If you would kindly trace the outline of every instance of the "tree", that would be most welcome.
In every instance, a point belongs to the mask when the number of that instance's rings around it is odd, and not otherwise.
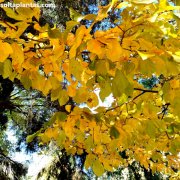
[[[12,111],[16,109],[15,105],[10,101],[10,95],[13,90],[13,84],[10,80],[6,79],[4,79],[0,76],[0,121],[0,140],[1,138],[0,145],[0,179],[6,180],[13,179],[17,180],[24,176],[27,172],[27,168],[22,164],[13,160],[9,155],[10,149],[12,148],[12,144],[7,138],[6,132],[8,121],[8,117],[6,113],[7,109],[10,111]]]
[[[12,159],[7,156],[0,151],[0,165],[1,163],[0,170],[0,179],[5,180],[12,180],[10,179],[18,180],[27,173],[27,168],[22,165],[22,164],[12,160]]]
[[[100,6],[97,14],[81,15],[71,8],[70,15],[72,20],[66,22],[65,31],[60,31],[55,25],[52,29],[48,24],[40,26],[40,8],[21,8],[13,9],[4,7],[0,9],[5,13],[1,18],[0,51],[0,73],[4,79],[8,78],[12,81],[19,80],[26,89],[36,89],[52,101],[57,110],[49,121],[38,131],[27,138],[28,143],[37,137],[45,144],[53,140],[63,150],[68,154],[86,155],[85,164],[86,169],[91,168],[97,176],[101,176],[105,171],[113,171],[121,165],[130,166],[134,160],[139,162],[141,166],[153,173],[161,172],[177,179],[179,144],[179,140],[180,84],[179,73],[180,43],[179,18],[175,12],[180,8],[165,0],[151,1],[128,0],[124,1],[114,0],[105,6]],[[103,101],[112,94],[114,100],[110,108],[99,106],[99,98]],[[106,31],[95,28],[104,20],[108,20],[110,24]],[[94,91],[99,90],[99,95]],[[88,26],[85,21],[89,22]]]

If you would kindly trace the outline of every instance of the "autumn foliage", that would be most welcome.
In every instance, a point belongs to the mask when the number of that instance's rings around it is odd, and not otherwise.
[[[40,8],[3,8],[7,18],[0,17],[0,73],[4,78],[8,78],[12,81],[18,79],[26,89],[35,89],[41,91],[44,96],[50,97],[51,101],[58,101],[60,110],[36,133],[28,137],[27,141],[31,141],[37,135],[44,144],[54,140],[60,149],[65,149],[68,154],[81,154],[86,153],[85,168],[91,167],[96,175],[100,176],[106,171],[112,171],[122,165],[127,165],[136,160],[147,169],[151,169],[153,173],[157,171],[177,177],[176,171],[179,167],[179,159],[178,154],[180,146],[179,128],[180,106],[180,65],[180,20],[175,12],[180,7],[170,5],[166,0],[152,1],[126,0],[122,1],[114,0],[108,5],[99,7],[98,15],[91,14],[75,18],[71,21],[66,22],[66,28],[62,31],[56,27],[52,28],[47,24],[43,26],[39,23],[40,13]],[[104,31],[97,30],[93,32],[94,25],[118,9],[122,9],[119,19],[112,21],[114,27]],[[152,74],[159,78],[158,83],[149,89],[140,84],[138,80],[152,77]],[[99,100],[104,101],[109,95],[113,95],[114,100],[111,107],[99,106]],[[82,19],[93,20],[92,24],[88,27],[81,24]],[[121,157],[121,152],[125,152],[127,158]],[[33,32],[27,29],[32,28]],[[99,90],[99,94],[94,90]]]

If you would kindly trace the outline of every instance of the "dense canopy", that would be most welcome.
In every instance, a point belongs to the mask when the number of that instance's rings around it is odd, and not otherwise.
[[[64,30],[40,22],[40,8],[25,8],[21,7],[14,9],[6,7],[2,7],[5,16],[0,16],[0,73],[4,79],[14,81],[19,80],[25,89],[36,89],[56,104],[57,110],[48,122],[34,134],[28,136],[27,141],[31,142],[36,136],[42,144],[47,144],[52,140],[59,146],[60,150],[64,150],[69,154],[86,155],[85,164],[86,170],[90,167],[97,176],[101,176],[106,171],[112,171],[122,165],[129,165],[136,159],[145,169],[151,169],[153,173],[158,171],[176,178],[178,177],[180,139],[179,135],[180,99],[180,31],[179,6],[165,0],[142,0],[127,0],[122,1],[114,0],[107,5],[98,7],[98,12],[93,14],[81,14],[70,8],[71,20],[66,22]],[[101,104],[110,97],[113,102],[110,108]],[[105,29],[99,28],[99,24],[106,21],[110,24]],[[24,2],[33,2],[30,0],[14,0],[15,3]]]

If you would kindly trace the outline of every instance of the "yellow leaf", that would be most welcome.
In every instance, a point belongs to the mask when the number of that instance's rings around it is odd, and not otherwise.
[[[67,62],[63,63],[62,66],[63,69],[66,74],[66,76],[67,80],[71,82],[71,78],[70,65],[68,60]]]
[[[96,18],[96,21],[100,21],[108,16],[108,12],[109,12],[111,8],[111,4],[106,5],[108,6],[99,6],[99,9],[98,14]]]
[[[110,6],[107,12],[109,12],[112,8],[118,1],[119,0],[112,0],[110,4]]]
[[[76,94],[76,87],[78,83],[78,81],[74,81],[70,84],[72,85],[69,85],[67,90],[68,94],[70,97],[74,97]]]
[[[76,96],[73,98],[75,102],[79,104],[79,103],[83,103],[87,101],[88,97],[88,93],[86,88],[82,87],[81,86],[78,90],[77,88]]]
[[[96,94],[92,92],[93,93],[89,93],[89,96],[87,102],[88,107],[92,108],[97,106],[99,103],[98,98]]]
[[[145,60],[151,57],[155,56],[155,54],[153,53],[143,53],[139,51],[137,51],[140,56],[142,59],[143,60]]]
[[[69,99],[69,95],[68,97],[67,92],[68,91],[62,90],[59,95],[59,96],[58,100],[61,107],[63,105],[66,104]]]
[[[174,80],[170,81],[170,84],[173,89],[178,89],[180,86],[180,80],[172,79]]]
[[[103,163],[105,170],[109,171],[113,171],[113,168],[111,164],[113,163],[111,163],[111,159],[109,160],[108,158],[108,161],[106,157],[104,160],[103,158]]]
[[[104,45],[102,43],[95,39],[91,39],[93,40],[88,41],[87,45],[87,49],[91,52],[97,54],[100,59],[102,59],[103,58],[105,54],[104,52],[105,48],[104,50]]]
[[[64,40],[66,40],[69,32],[73,29],[72,28],[78,24],[79,24],[79,22],[73,21],[67,21],[66,24],[66,29],[64,33]]]
[[[103,144],[107,144],[111,142],[111,140],[110,136],[104,133],[101,135],[101,143]]]
[[[97,16],[98,15],[92,14],[89,14],[85,15],[83,19],[90,20],[95,20]]]
[[[75,35],[72,33],[68,33],[67,37],[67,41],[66,42],[68,46],[72,46],[74,43],[75,39]]]
[[[39,12],[38,13],[39,16],[40,14],[40,9],[37,7],[33,8],[32,6],[32,8],[28,7],[19,7],[17,8],[16,9],[16,14],[15,12],[16,16],[16,17],[19,16],[18,18],[20,18],[20,17],[24,19],[23,20],[27,21],[31,21],[32,17],[35,16],[35,13]],[[36,15],[37,16],[37,13]]]
[[[14,34],[14,36],[15,38],[19,38],[27,28],[27,27],[30,25],[25,22],[20,22],[15,24],[17,27],[18,25],[18,29]]]
[[[14,0],[14,3],[32,3],[34,1],[32,0]]]
[[[46,131],[44,133],[44,135],[48,137],[49,141],[51,138],[57,139],[59,133],[57,132],[59,131],[58,128],[50,128],[46,129]]]
[[[153,49],[154,51],[154,46],[152,42],[153,41],[149,41],[143,38],[138,38],[139,43],[142,48],[143,46],[143,50],[144,49],[147,51],[149,51]]]
[[[177,62],[180,63],[180,56],[178,55],[172,54],[173,59]]]
[[[113,39],[111,39],[110,43],[107,44],[106,54],[108,59],[110,59],[112,62],[119,61],[120,57],[124,56],[123,55],[122,47],[121,47],[119,42],[117,40]]]
[[[153,3],[157,0],[133,0],[129,1],[137,4],[148,4]]]
[[[12,55],[13,50],[10,44],[9,44],[5,42],[0,41],[0,62],[4,62],[9,56],[11,53]]]
[[[123,8],[127,7],[128,6],[128,2],[121,2],[121,4],[120,2],[116,8],[120,9]]]
[[[82,26],[77,30],[76,35],[76,39],[74,43],[69,52],[69,55],[70,59],[73,59],[76,55],[77,48],[80,46],[87,31],[86,27],[84,26]]]
[[[167,4],[170,4],[166,1],[168,0],[159,0],[159,12],[165,11],[165,10],[169,11],[174,10],[180,10],[180,6],[172,6]]]
[[[104,146],[102,145],[97,145],[95,149],[94,150],[95,153],[99,154],[103,154],[104,150]]]
[[[69,96],[72,97],[74,97],[76,94],[76,88],[70,85],[70,87],[69,85],[67,91]]]
[[[65,46],[63,41],[58,39],[51,39],[51,42],[53,46],[53,55],[55,61],[57,59],[64,54],[64,52]]]
[[[48,78],[50,79],[49,80],[51,83],[53,91],[54,90],[58,89],[59,87],[60,89],[60,83],[57,78],[56,78],[52,76]]]
[[[21,66],[24,61],[24,54],[21,46],[16,43],[13,43],[12,45],[13,53],[11,54],[12,60],[12,65],[15,70],[18,71],[22,68]]]
[[[51,82],[48,78],[45,82],[44,87],[42,90],[42,91],[44,95],[48,95],[49,92],[52,88]]]
[[[64,130],[67,137],[71,140],[72,140],[76,137],[74,135],[75,127],[74,129],[76,119],[74,117],[73,115],[73,118],[75,119],[70,118],[67,119],[67,121],[64,126]]]
[[[173,58],[175,62],[176,61],[178,63],[180,63],[180,51],[175,52],[175,54],[171,53],[173,52],[167,51],[169,55],[170,54]]]
[[[33,88],[38,90],[43,91],[43,90],[45,83],[45,78],[41,75],[37,73],[32,73],[32,86]]]
[[[66,105],[65,108],[67,112],[70,112],[71,110],[71,105]]]
[[[11,18],[16,20],[20,20],[20,21],[24,19],[24,17],[16,13],[15,12],[14,10],[8,7],[3,7],[4,11],[5,11],[7,16]]]

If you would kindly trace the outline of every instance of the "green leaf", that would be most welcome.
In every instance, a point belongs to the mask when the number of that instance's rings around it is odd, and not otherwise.
[[[97,75],[102,75],[103,76],[107,74],[109,67],[108,68],[109,65],[107,61],[103,60],[98,60],[97,62],[96,60],[95,67],[95,68]]]
[[[126,95],[126,94],[123,93],[121,97],[118,98],[118,105],[120,106],[126,102],[127,102],[128,98]]]
[[[60,87],[54,90],[51,90],[51,101],[55,101],[56,100],[60,97],[60,92],[61,94],[62,88]],[[51,80],[51,82],[52,82],[52,81]]]
[[[33,134],[28,136],[26,140],[29,144],[30,141],[31,143],[33,139],[44,130],[46,129],[53,124],[56,120],[65,121],[67,117],[67,114],[63,112],[56,112],[51,118],[48,122],[44,123],[43,129],[42,127],[40,130]]]
[[[131,95],[133,91],[133,87],[132,86],[129,82],[125,75],[121,72],[123,71],[118,70],[117,69],[116,74],[112,82],[112,91],[114,96],[116,97],[120,97],[123,93],[127,95],[127,96]]]
[[[118,138],[120,134],[118,130],[117,130],[115,126],[112,126],[110,130],[110,135],[116,139]]]
[[[131,62],[128,62],[128,61],[123,64],[123,69],[126,75],[131,74],[129,73],[133,73],[132,72],[135,68],[135,64]]]
[[[91,61],[89,64],[89,69],[93,71],[95,70],[95,61]]]
[[[65,90],[61,90],[63,91],[60,91],[59,95],[60,97],[58,99],[60,106],[62,106],[66,104],[69,99],[69,96],[68,96],[66,91]]]
[[[139,63],[139,70],[142,74],[150,76],[151,75],[156,71],[155,67],[152,61],[148,59],[147,60],[143,61],[145,60],[140,60]]]
[[[63,145],[66,139],[66,137],[65,132],[61,130],[60,132],[59,130],[59,134],[57,140],[57,145],[61,148],[63,148]]]
[[[87,152],[90,152],[93,147],[94,149],[94,143],[92,137],[93,136],[88,136],[88,137],[85,141],[85,147]]]
[[[101,162],[97,159],[93,162],[93,164],[92,168],[94,173],[98,176],[101,176],[104,172],[104,168]]]
[[[29,89],[32,85],[32,83],[30,79],[26,76],[22,75],[20,79],[20,80],[22,84],[25,88],[25,89],[29,90]]]
[[[8,59],[6,59],[3,64],[3,71],[2,75],[4,79],[9,77],[12,73],[12,65],[10,60]]]
[[[177,155],[179,152],[180,143],[180,139],[178,138],[174,139],[171,141],[169,152],[170,151],[173,155]]]
[[[70,12],[70,18],[75,21],[79,22],[85,17],[79,13],[72,8],[69,8]]]
[[[50,126],[54,124],[53,123],[57,120],[61,121],[65,121],[67,117],[67,114],[64,112],[55,112],[55,113],[48,122],[44,123],[44,128],[42,129],[45,129]]]
[[[56,112],[53,117],[54,118],[57,120],[61,121],[65,121],[67,117],[67,114],[64,112]]]
[[[165,82],[162,89],[163,93],[163,97],[167,103],[170,99],[169,93],[170,91],[170,83],[169,82]]]
[[[26,142],[29,143],[33,141],[33,139],[42,131],[37,131],[37,132],[31,135],[28,135],[26,139]]]
[[[83,71],[83,67],[82,67],[81,63],[73,58],[72,60],[71,58],[70,69],[71,72],[73,76],[74,75],[77,80],[81,81],[81,76]]]
[[[62,34],[59,29],[55,28],[56,29],[50,29],[52,28],[48,27],[48,34],[50,38],[61,38],[62,36]]]
[[[167,132],[170,134],[173,134],[174,130],[174,126],[172,125],[171,125],[167,128]]]
[[[90,153],[86,156],[86,159],[84,165],[85,169],[87,169],[93,165],[91,164],[95,161],[96,157],[96,156]]]
[[[152,138],[154,138],[156,135],[156,129],[157,129],[152,121],[148,121],[146,125],[146,131],[148,135]]]
[[[111,86],[109,82],[107,81],[105,81],[103,85],[105,86],[101,87],[101,89],[99,95],[102,101],[104,101],[106,97],[108,97],[111,93]]]

